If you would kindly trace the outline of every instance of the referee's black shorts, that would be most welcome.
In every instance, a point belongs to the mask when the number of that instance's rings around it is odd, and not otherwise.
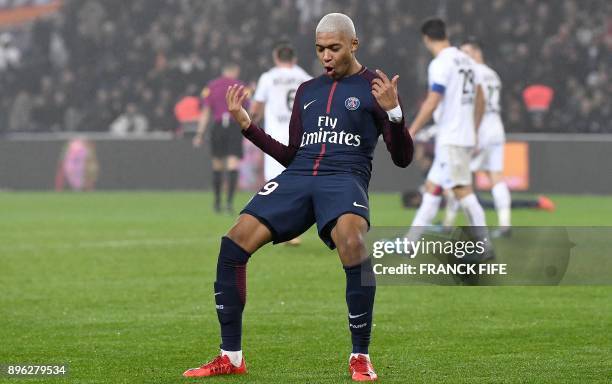
[[[243,157],[242,142],[243,138],[240,127],[235,121],[230,121],[227,126],[222,123],[224,122],[215,122],[212,127],[211,132],[211,153],[214,158],[221,158],[231,156],[235,156],[239,158]]]

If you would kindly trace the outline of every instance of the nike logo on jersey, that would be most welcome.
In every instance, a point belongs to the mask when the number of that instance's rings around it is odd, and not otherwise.
[[[214,295],[215,296],[222,294],[224,292],[215,292]]]
[[[353,315],[349,313],[349,318],[352,319],[358,318],[367,314],[369,312],[365,312],[357,315]]]
[[[304,105],[304,109],[305,111],[308,107],[309,106],[317,100],[318,99],[315,99],[305,104]]]
[[[368,210],[368,207],[364,205],[358,204],[357,202],[353,202],[353,205],[356,207],[363,208],[367,210]]]

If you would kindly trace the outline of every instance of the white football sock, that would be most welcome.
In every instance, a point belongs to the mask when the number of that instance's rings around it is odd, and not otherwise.
[[[240,366],[242,362],[242,350],[238,351],[227,351],[221,350],[221,355],[229,356],[227,357],[229,358],[231,363],[236,367],[240,367]]]
[[[351,358],[352,359],[354,357],[358,357],[356,356],[362,355],[366,357],[369,362],[370,360],[369,354],[365,354],[351,353],[351,354],[349,358],[349,363]]]
[[[438,211],[441,199],[441,196],[437,196],[426,192],[423,196],[421,204],[414,218],[407,236],[408,240],[413,241],[417,241],[421,236],[424,230],[424,227],[431,225],[432,222]]]
[[[470,194],[461,199],[460,203],[465,213],[469,220],[471,226],[477,226],[482,227],[486,226],[486,221],[484,211],[482,207],[473,193]]]
[[[511,215],[510,211],[511,207],[511,198],[509,190],[505,182],[502,181],[497,183],[492,189],[492,194],[494,199],[494,203],[497,211],[499,224],[500,227],[507,227],[511,226]]]
[[[446,205],[445,216],[443,222],[443,227],[451,227],[454,225],[455,221],[460,205],[458,201],[454,196],[455,195],[451,192],[446,195],[447,202]]]

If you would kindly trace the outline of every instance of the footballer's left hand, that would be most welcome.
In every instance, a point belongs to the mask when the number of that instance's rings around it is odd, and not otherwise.
[[[375,78],[372,82],[372,93],[378,103],[385,111],[389,111],[398,106],[399,104],[397,88],[397,84],[399,79],[399,75],[395,75],[390,81],[385,73],[380,70],[375,70],[379,77],[380,78]]]
[[[245,87],[241,85],[232,85],[228,87],[226,94],[226,100],[228,111],[237,122],[242,130],[246,130],[251,124],[251,120],[247,112],[243,106],[245,99],[248,97],[249,93]]]

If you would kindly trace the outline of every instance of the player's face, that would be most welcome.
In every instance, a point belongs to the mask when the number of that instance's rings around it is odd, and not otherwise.
[[[346,76],[349,71],[354,58],[354,54],[358,46],[358,40],[355,38],[350,38],[345,34],[333,32],[326,32],[324,33],[317,33],[316,38],[316,50],[318,58],[325,69],[326,74],[334,79],[338,79]]]

